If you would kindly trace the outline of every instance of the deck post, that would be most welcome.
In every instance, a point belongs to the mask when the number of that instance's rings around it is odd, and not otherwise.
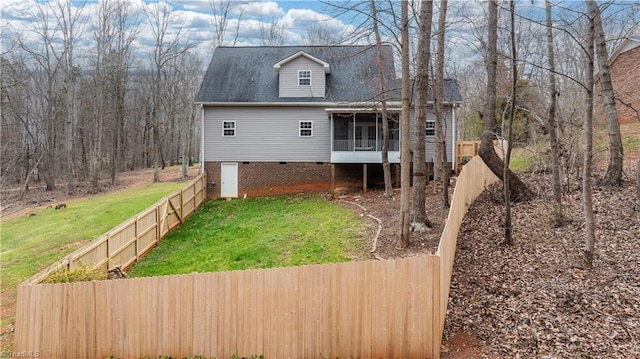
[[[332,163],[330,165],[330,183],[331,181],[330,188],[330,196],[331,200],[334,200],[335,196],[335,165],[336,164]]]
[[[366,193],[367,191],[367,165],[365,162],[363,165],[363,193]]]

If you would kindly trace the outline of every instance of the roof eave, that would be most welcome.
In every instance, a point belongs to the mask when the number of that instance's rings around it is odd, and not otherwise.
[[[319,59],[302,51],[298,51],[298,52],[284,59],[273,65],[274,69],[279,72],[282,66],[287,63],[301,56],[304,56],[309,59],[323,66],[325,74],[330,74],[330,65],[326,62]]]

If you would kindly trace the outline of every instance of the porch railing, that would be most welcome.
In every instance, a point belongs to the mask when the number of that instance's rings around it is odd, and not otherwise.
[[[382,151],[382,141],[372,140],[333,140],[333,151],[361,151],[378,152]],[[389,140],[389,151],[399,151],[399,140]]]

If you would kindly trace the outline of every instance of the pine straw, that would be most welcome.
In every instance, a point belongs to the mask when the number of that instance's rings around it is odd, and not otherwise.
[[[596,224],[596,251],[593,270],[582,269],[581,256],[584,238],[582,196],[578,182],[563,196],[564,212],[567,222],[563,228],[552,228],[551,223],[552,200],[550,174],[527,175],[525,181],[539,192],[539,197],[529,203],[515,204],[513,208],[514,247],[501,247],[504,207],[501,203],[501,188],[499,184],[489,189],[472,205],[461,230],[454,269],[445,334],[446,339],[461,331],[475,334],[492,353],[510,358],[640,358],[640,213],[632,211],[635,200],[635,172],[628,171],[623,188],[595,188],[593,195]]]

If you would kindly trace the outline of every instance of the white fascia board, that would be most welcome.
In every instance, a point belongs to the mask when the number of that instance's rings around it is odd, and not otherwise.
[[[320,107],[334,106],[338,104],[330,102],[197,102],[195,103],[205,106],[228,107],[299,107],[303,106],[307,107],[311,106]]]
[[[324,69],[326,74],[330,74],[330,65],[327,63],[315,57],[308,54],[303,51],[298,51],[298,52],[280,61],[273,66],[276,71],[278,73],[283,65],[300,56],[304,56],[309,59],[323,66]]]
[[[372,113],[381,111],[380,107],[339,107],[335,108],[325,108],[326,112],[331,113],[357,112],[358,113],[368,112]],[[401,108],[391,107],[393,108],[387,108],[387,112],[401,112]]]
[[[616,48],[610,56],[608,60],[608,64],[612,64],[619,55],[623,53],[634,49],[640,46],[640,38],[628,37]]]
[[[352,111],[355,109],[365,109],[371,111],[376,109],[379,111],[380,107],[378,102],[366,103],[363,102],[353,103],[321,102],[195,102],[196,105],[223,107],[298,107],[303,106],[307,107],[311,106],[316,107],[326,107],[328,111],[333,109],[340,110]],[[394,103],[388,102],[390,109],[394,109],[394,106],[399,106],[399,103]]]

